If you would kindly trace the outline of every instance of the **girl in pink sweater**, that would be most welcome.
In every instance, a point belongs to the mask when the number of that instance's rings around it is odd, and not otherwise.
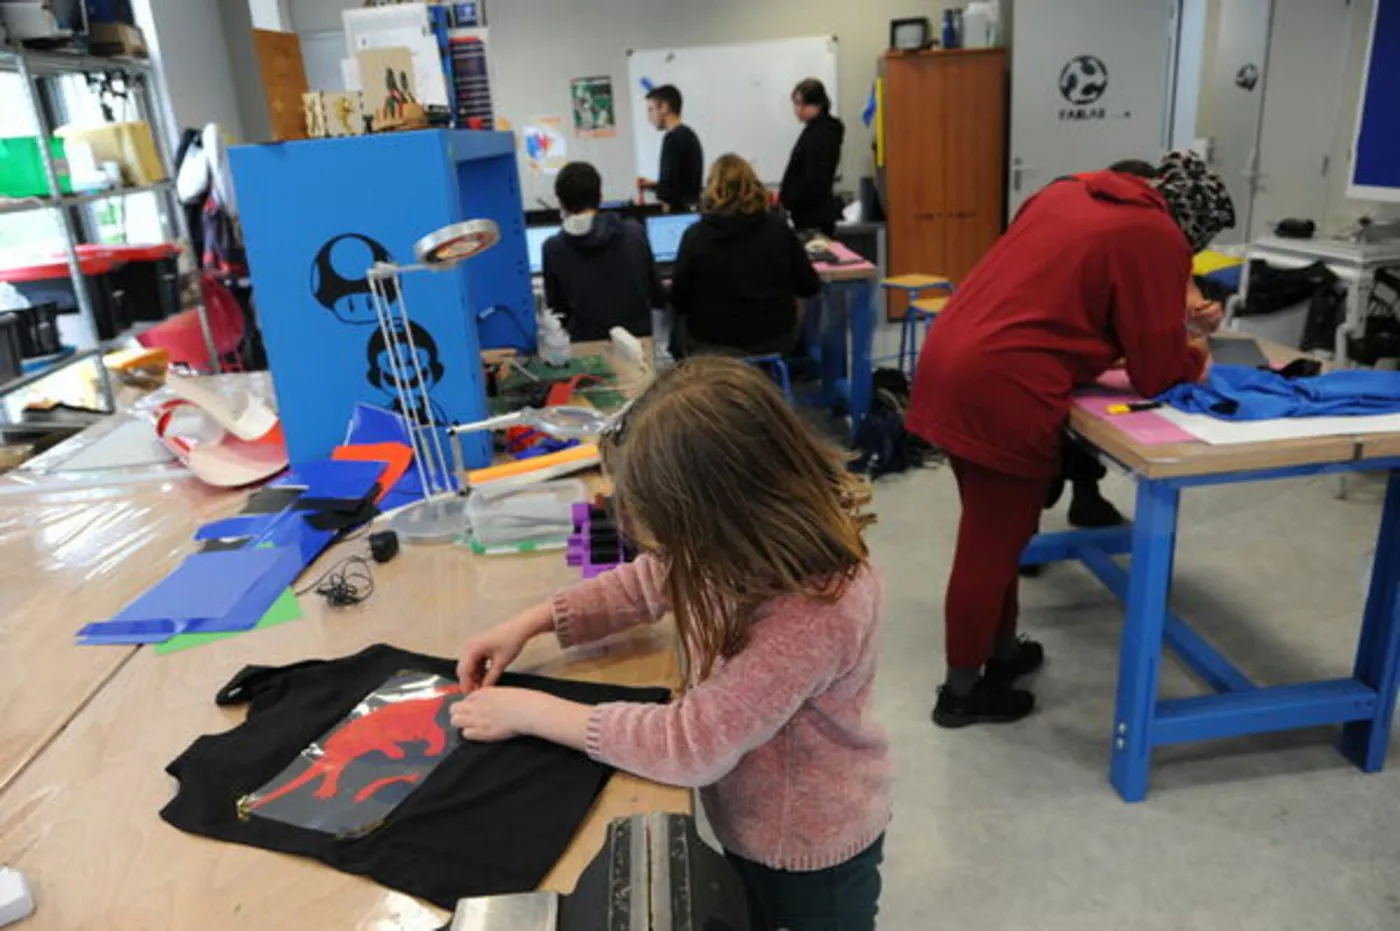
[[[887,738],[870,715],[884,587],[862,540],[868,494],[760,372],[736,360],[700,357],[660,375],[600,445],[622,518],[645,553],[636,561],[562,592],[465,644],[458,676],[469,695],[451,709],[453,722],[469,740],[500,740],[527,734],[575,747],[610,765],[663,783],[698,788],[715,833],[746,884],[756,930],[867,931],[874,928],[890,778]],[[493,686],[530,638],[553,631],[565,648],[659,619],[674,613],[688,673],[687,691],[668,706],[618,703],[590,708],[537,692]]]

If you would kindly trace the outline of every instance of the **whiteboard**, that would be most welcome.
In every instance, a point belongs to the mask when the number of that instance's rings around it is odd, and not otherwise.
[[[766,184],[777,185],[802,127],[793,114],[790,94],[799,81],[813,76],[823,82],[832,101],[833,115],[838,110],[837,40],[833,35],[725,45],[628,51],[628,94],[632,104],[634,147],[638,177],[657,178],[662,135],[646,119],[646,88],[674,84],[683,94],[683,121],[694,129],[701,142],[707,167],[721,155],[733,151],[749,161]]]

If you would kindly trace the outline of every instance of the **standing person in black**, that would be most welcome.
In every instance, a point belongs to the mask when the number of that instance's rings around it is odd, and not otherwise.
[[[666,134],[662,143],[658,179],[653,181],[639,177],[638,185],[641,190],[653,190],[668,212],[688,212],[694,210],[700,200],[704,163],[702,146],[695,132],[681,120],[683,102],[681,92],[672,85],[662,85],[647,93],[647,119],[654,127]]]
[[[791,352],[801,335],[797,299],[818,295],[822,284],[805,250],[782,216],[767,210],[767,192],[749,164],[736,154],[725,154],[711,167],[702,203],[702,219],[687,230],[682,239],[673,273],[671,299],[679,322],[684,323],[688,351],[752,355]]]
[[[639,223],[612,213],[600,212],[601,179],[594,166],[581,161],[564,165],[556,179],[555,190],[563,214],[562,231],[546,241],[541,252],[546,306],[558,315],[573,342],[608,339],[611,328],[621,326],[637,337],[651,336],[653,325],[652,311],[666,308],[666,300],[645,230]]]
[[[842,211],[833,189],[839,166],[845,131],[843,122],[830,115],[831,102],[820,79],[808,78],[795,87],[791,99],[797,119],[805,125],[793,150],[781,183],[780,200],[792,218],[793,226],[800,230],[817,230],[829,236],[834,234],[836,222]]]

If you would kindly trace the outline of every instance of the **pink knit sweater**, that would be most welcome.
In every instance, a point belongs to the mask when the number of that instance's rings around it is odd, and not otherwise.
[[[731,852],[773,868],[800,871],[824,869],[846,861],[872,844],[888,825],[891,772],[886,735],[870,716],[884,588],[878,570],[865,568],[838,602],[829,605],[800,595],[777,598],[761,611],[747,646],[737,656],[718,662],[708,678],[667,706],[615,703],[596,707],[589,720],[586,749],[592,757],[629,772],[667,784],[700,788],[705,810],[722,845]],[[557,637],[565,647],[596,640],[633,626],[658,620],[669,611],[663,588],[664,570],[656,559],[647,556],[557,594],[552,604]]]

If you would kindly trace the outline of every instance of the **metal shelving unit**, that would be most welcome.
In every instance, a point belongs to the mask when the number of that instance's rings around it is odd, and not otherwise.
[[[61,190],[48,141],[55,133],[42,102],[41,81],[65,75],[96,73],[120,73],[134,91],[138,116],[149,123],[168,176],[175,177],[163,105],[163,89],[149,61],[117,57],[107,58],[74,52],[33,50],[0,46],[0,70],[19,73],[29,105],[49,190],[58,194]],[[190,239],[172,179],[151,185],[83,194],[0,202],[0,214],[46,209],[57,210],[64,235],[64,255],[73,284],[76,302],[90,341],[79,353],[0,387],[0,396],[32,384],[68,365],[95,359],[107,402],[113,398],[109,375],[102,364],[100,350],[109,349],[148,324],[135,326],[108,340],[100,342],[91,301],[76,249],[77,235],[73,209],[103,200],[150,192],[160,194],[162,222],[168,237],[187,244]],[[219,371],[218,355],[205,308],[200,304],[197,311],[204,339],[214,371]]]

